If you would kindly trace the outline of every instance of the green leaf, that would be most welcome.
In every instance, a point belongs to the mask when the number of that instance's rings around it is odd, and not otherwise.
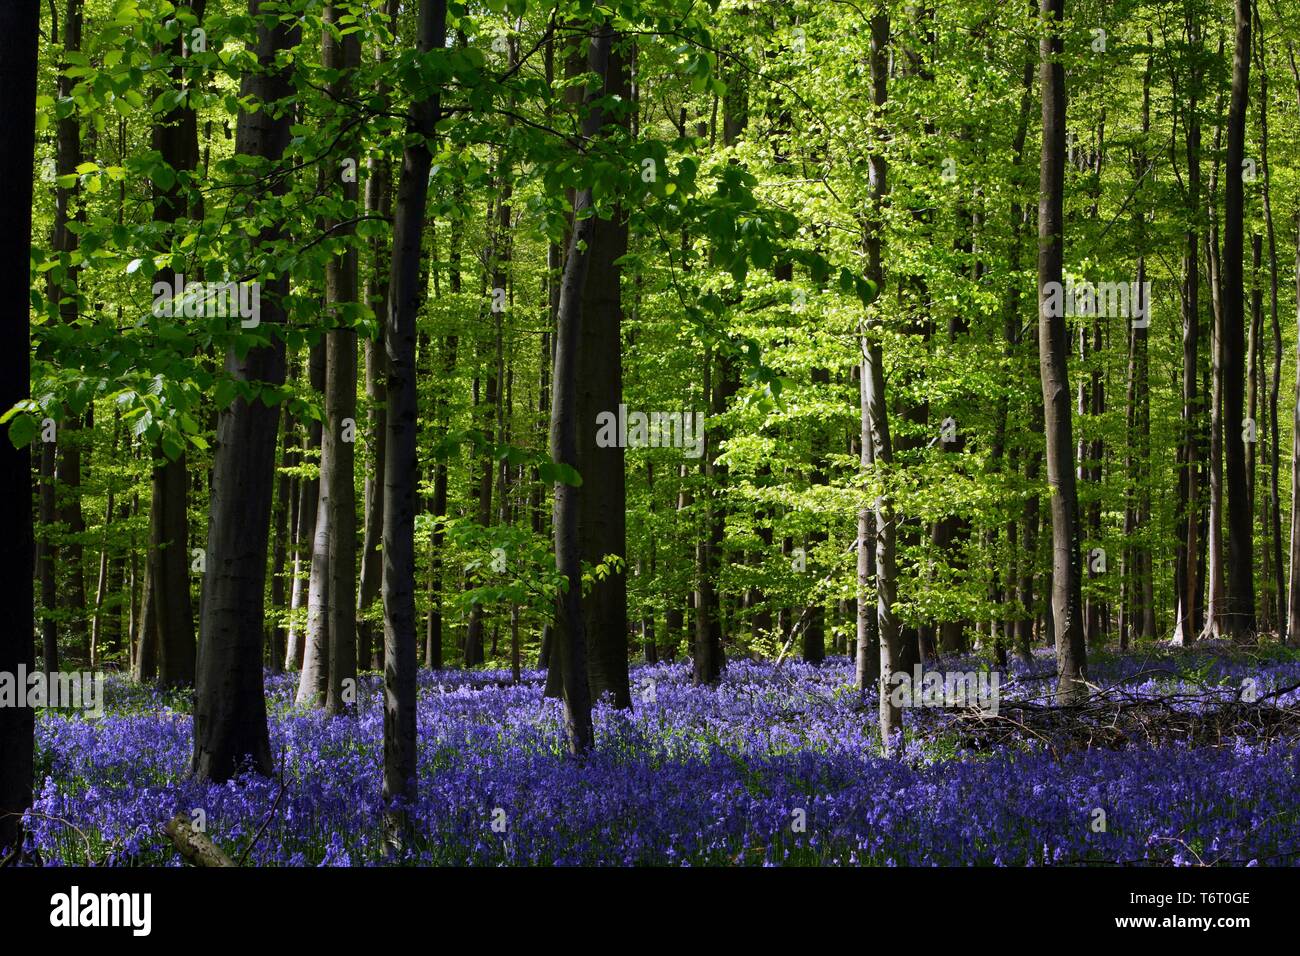
[[[29,445],[40,429],[39,423],[33,415],[26,413],[20,413],[12,419],[9,425],[9,438],[15,448],[22,448]]]

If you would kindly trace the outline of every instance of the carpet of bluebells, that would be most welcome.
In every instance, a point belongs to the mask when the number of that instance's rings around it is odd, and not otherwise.
[[[281,770],[271,779],[249,774],[217,787],[187,777],[193,734],[186,699],[110,677],[107,712],[97,720],[45,711],[37,728],[38,795],[28,819],[29,838],[46,864],[181,865],[161,826],[177,812],[205,819],[206,831],[231,857],[260,865],[476,864],[855,865],[1293,864],[1300,860],[1300,741],[1233,739],[1216,746],[1129,747],[1056,754],[1031,742],[990,752],[964,751],[943,712],[907,710],[904,746],[891,759],[881,756],[874,695],[854,692],[850,662],[842,658],[817,666],[732,661],[719,688],[693,687],[685,663],[633,667],[634,709],[596,708],[597,750],[583,762],[564,756],[559,702],[544,699],[538,671],[512,686],[508,672],[425,672],[419,677],[419,799],[409,810],[416,836],[396,852],[385,842],[381,796],[382,718],[378,675],[366,676],[358,715],[333,718],[293,709],[294,675],[267,675],[272,751]],[[1249,677],[1262,693],[1300,682],[1300,662],[1293,654],[1249,655],[1209,648],[1111,658],[1092,664],[1093,682],[1124,681],[1128,690],[1155,696],[1208,690],[1230,700]],[[1000,689],[1004,700],[1050,688],[1051,658],[1042,655],[1029,665],[1013,664]],[[1280,706],[1300,703],[1300,690],[1274,698]],[[972,660],[945,662],[947,668],[988,666]]]

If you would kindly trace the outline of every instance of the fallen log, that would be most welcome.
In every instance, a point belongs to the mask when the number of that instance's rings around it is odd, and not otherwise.
[[[234,862],[214,843],[205,835],[196,829],[183,814],[178,814],[165,824],[164,831],[184,859],[193,866],[204,867],[235,867]]]

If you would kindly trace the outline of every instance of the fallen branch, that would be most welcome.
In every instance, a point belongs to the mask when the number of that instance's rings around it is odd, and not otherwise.
[[[165,825],[164,831],[183,858],[193,866],[206,867],[234,867],[235,865],[225,853],[205,835],[197,830],[183,814],[178,814]]]
[[[284,772],[284,753],[282,748],[280,759],[279,786],[277,794],[270,810],[252,839],[242,852],[237,864],[242,866],[251,851],[263,834],[271,821],[274,817],[285,791]]]

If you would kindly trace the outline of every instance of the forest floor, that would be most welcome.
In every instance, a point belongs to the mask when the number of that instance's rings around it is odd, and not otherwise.
[[[38,797],[28,819],[29,837],[47,864],[180,865],[162,825],[179,812],[196,821],[233,859],[261,865],[468,864],[659,864],[1068,865],[1073,864],[1288,865],[1300,862],[1300,654],[1275,646],[1246,651],[1215,644],[1189,649],[1150,646],[1124,655],[1095,655],[1089,674],[1096,690],[1089,704],[1067,715],[1048,705],[1053,660],[1046,650],[1001,674],[998,714],[969,707],[908,707],[903,746],[892,760],[881,757],[875,694],[856,693],[850,661],[837,657],[820,666],[731,661],[719,688],[694,688],[684,663],[634,666],[632,711],[596,708],[597,750],[581,763],[563,755],[560,704],[543,698],[539,671],[512,687],[507,671],[422,672],[419,697],[419,799],[410,811],[415,837],[395,856],[383,840],[381,679],[367,674],[358,715],[333,718],[292,708],[296,675],[267,675],[270,733],[277,777],[246,775],[219,787],[187,777],[193,738],[187,698],[109,677],[105,715],[96,719],[46,710],[37,728]],[[971,656],[934,665],[943,671],[986,670],[989,664]]]

